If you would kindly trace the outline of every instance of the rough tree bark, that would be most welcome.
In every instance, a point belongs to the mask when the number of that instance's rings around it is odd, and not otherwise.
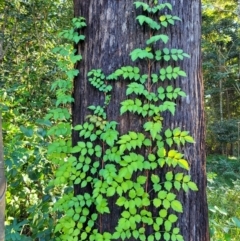
[[[183,20],[169,29],[170,39],[169,47],[176,48],[180,48],[191,55],[191,59],[184,60],[181,64],[188,77],[176,81],[175,84],[183,89],[189,95],[183,100],[179,101],[179,107],[174,117],[167,115],[164,120],[172,125],[172,127],[180,126],[182,129],[189,130],[196,143],[193,145],[189,145],[184,149],[185,157],[190,163],[191,169],[190,173],[193,179],[198,184],[199,191],[181,195],[181,200],[184,206],[184,212],[180,217],[180,224],[181,232],[186,241],[208,241],[209,237],[206,192],[205,149],[205,136],[203,102],[203,85],[201,69],[201,56],[200,49],[201,27],[201,4],[200,0],[193,0],[189,1],[179,0],[168,0],[173,6],[173,14],[178,16]],[[75,80],[74,88],[73,125],[83,123],[85,117],[88,113],[86,107],[90,105],[99,105],[103,104],[103,96],[88,85],[86,76],[88,71],[94,68],[101,68],[106,75],[111,73],[121,66],[132,65],[129,54],[134,48],[143,47],[147,36],[147,30],[138,25],[136,21],[136,11],[133,5],[134,0],[106,0],[90,1],[74,0],[74,4],[75,16],[80,16],[85,17],[88,26],[84,31],[86,38],[85,43],[78,45],[78,50],[83,56],[83,60],[79,66],[80,74]],[[117,120],[120,124],[120,132],[125,133],[129,130],[136,130],[138,126],[142,126],[140,119],[130,119],[128,115],[119,116],[119,102],[125,98],[125,91],[122,91],[124,84],[117,82],[113,87],[112,103],[108,109],[108,116],[110,120]],[[116,223],[118,212],[117,209],[105,222],[106,228],[112,229]],[[73,143],[78,142],[78,137],[77,133],[73,133]],[[79,187],[75,187],[75,194],[79,194],[83,191]]]
[[[6,186],[6,182],[4,170],[3,150],[3,146],[2,131],[2,126],[1,115],[1,111],[0,114],[0,241],[4,241],[5,239],[5,232],[4,228],[5,216],[5,198]]]

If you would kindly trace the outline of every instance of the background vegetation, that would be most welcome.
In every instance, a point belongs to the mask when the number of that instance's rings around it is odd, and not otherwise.
[[[205,87],[205,107],[207,130],[207,137],[206,141],[207,149],[208,196],[211,236],[213,241],[237,241],[240,236],[240,209],[238,204],[240,196],[240,179],[239,138],[240,104],[239,106],[240,96],[239,88],[240,86],[240,1],[219,0],[215,1],[205,0],[203,2],[202,42],[203,62],[203,72]]]
[[[53,229],[58,218],[52,211],[53,205],[62,194],[60,189],[54,190],[50,188],[49,183],[53,178],[54,171],[57,167],[48,160],[47,146],[54,140],[47,134],[47,130],[52,124],[46,117],[47,112],[55,105],[56,98],[51,89],[52,81],[62,76],[56,65],[57,57],[51,50],[62,43],[57,34],[70,26],[73,15],[72,1],[66,0],[58,0],[54,1],[46,0],[8,0],[0,2],[0,69],[1,73],[0,84],[0,109],[3,115],[3,127],[6,173],[8,181],[6,223],[6,241],[17,240],[53,240]],[[240,168],[239,147],[240,97],[240,8],[237,0],[203,0],[203,34],[202,38],[203,60],[203,72],[205,84],[205,106],[207,129],[207,138],[206,142],[208,153],[207,163],[208,179],[208,200],[212,240],[217,241],[239,240],[240,234]]]
[[[0,23],[1,29],[0,38],[3,48],[3,58],[1,62],[0,95],[0,106],[3,116],[3,128],[6,174],[9,183],[6,195],[7,200],[6,219],[6,240],[51,240],[56,217],[51,213],[53,204],[58,194],[49,190],[48,184],[56,167],[47,160],[47,144],[52,141],[46,134],[46,128],[52,124],[44,118],[48,110],[52,108],[55,102],[55,96],[51,90],[51,83],[62,74],[58,72],[56,55],[52,52],[53,48],[61,44],[58,36],[59,32],[70,25],[73,14],[72,1],[58,0],[54,1],[36,0],[22,1],[16,0],[14,1],[0,1]]]

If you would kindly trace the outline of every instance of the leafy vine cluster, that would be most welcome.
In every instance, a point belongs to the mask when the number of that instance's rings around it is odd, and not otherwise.
[[[66,105],[73,101],[70,93],[72,88],[72,78],[78,74],[78,70],[67,68],[81,59],[81,55],[76,55],[71,47],[60,47],[54,50],[62,55],[62,61],[58,64],[66,74],[67,80],[57,80],[53,85],[57,95],[57,108],[49,113],[48,118],[52,118],[58,123],[48,131],[56,139],[49,147],[48,152],[55,164],[59,166],[56,172],[56,177],[51,184],[57,188],[66,188],[62,196],[55,204],[55,210],[63,214],[58,221],[55,231],[58,236],[57,240],[77,241],[82,240],[99,241],[135,239],[144,241],[165,240],[180,241],[184,240],[177,223],[178,219],[178,213],[183,213],[183,207],[176,194],[181,190],[186,192],[190,190],[197,191],[197,186],[183,170],[189,170],[189,165],[183,154],[179,152],[177,147],[194,142],[188,131],[183,130],[179,127],[172,129],[164,126],[163,112],[169,111],[174,116],[176,104],[175,99],[187,96],[181,88],[174,88],[172,84],[164,88],[161,82],[174,80],[180,76],[186,78],[186,73],[179,67],[174,67],[170,64],[189,56],[180,49],[158,49],[157,44],[160,41],[166,44],[170,38],[164,34],[158,34],[158,30],[169,26],[180,20],[177,16],[164,13],[172,10],[171,4],[167,3],[158,4],[156,0],[151,5],[141,2],[134,2],[136,8],[142,8],[143,15],[136,16],[140,25],[145,25],[151,29],[151,37],[146,40],[146,47],[133,50],[130,54],[132,61],[138,60],[143,61],[149,66],[158,61],[164,61],[169,64],[162,68],[156,73],[149,72],[145,74],[136,66],[123,66],[107,76],[99,69],[93,69],[88,74],[88,81],[106,96],[104,106],[88,106],[88,110],[92,113],[86,117],[86,122],[76,126],[72,129],[79,132],[80,140],[76,146],[72,147],[68,138],[71,132],[69,121],[71,115]],[[133,115],[137,115],[146,120],[142,127],[142,132],[129,131],[121,136],[117,127],[118,123],[108,119],[106,111],[111,100],[111,88],[110,81],[128,80],[126,91],[127,99],[121,102],[120,114],[128,113]],[[114,232],[102,230],[99,220],[102,215],[106,215],[113,211],[109,206],[109,198],[116,196],[116,206],[122,210]],[[86,26],[84,18],[73,19],[73,28],[62,33],[64,37],[77,43],[85,37],[77,33],[74,28],[82,28]],[[70,186],[79,185],[82,189],[88,185],[92,187],[92,192],[74,196]],[[161,170],[167,166],[173,169],[162,176],[156,175],[156,170]],[[182,172],[175,171],[183,168]],[[151,230],[150,234],[145,230]]]

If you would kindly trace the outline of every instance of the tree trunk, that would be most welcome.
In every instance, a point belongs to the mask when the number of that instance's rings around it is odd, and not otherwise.
[[[6,186],[6,182],[4,170],[3,150],[3,146],[2,131],[2,126],[1,115],[1,111],[0,114],[0,241],[4,241],[5,239],[5,232],[4,228],[5,216],[5,198]]]
[[[192,178],[197,184],[199,191],[181,195],[180,200],[183,204],[184,208],[184,212],[180,217],[179,226],[186,241],[209,241],[208,218],[208,212],[206,196],[205,144],[205,130],[203,102],[203,85],[201,69],[201,55],[200,50],[201,28],[201,5],[200,0],[185,1],[179,0],[169,0],[173,7],[172,15],[176,15],[182,19],[169,29],[170,39],[169,48],[181,48],[187,53],[191,55],[191,58],[184,60],[181,64],[188,77],[179,79],[175,81],[175,85],[181,88],[187,93],[187,97],[178,102],[178,107],[175,116],[165,115],[165,122],[172,127],[180,127],[185,130],[189,130],[195,141],[195,145],[188,145],[184,150],[185,157],[190,163],[190,174]],[[78,52],[83,56],[83,60],[79,66],[80,74],[75,80],[74,87],[73,126],[84,122],[86,117],[89,113],[87,107],[91,105],[103,105],[104,99],[102,95],[89,85],[86,77],[88,72],[92,69],[102,69],[106,75],[111,73],[121,66],[133,65],[130,59],[129,54],[133,49],[141,47],[143,48],[146,40],[149,36],[146,28],[140,26],[136,21],[136,10],[132,1],[127,0],[117,1],[110,0],[88,1],[74,0],[74,4],[75,16],[81,16],[85,18],[88,26],[83,32],[86,37],[86,41],[78,46]],[[136,130],[142,127],[142,119],[125,114],[121,116],[119,113],[120,106],[120,102],[126,98],[125,89],[126,81],[113,83],[112,101],[107,111],[108,119],[117,121],[119,124],[120,133],[126,133],[130,130]],[[105,229],[113,230],[119,217],[118,209],[115,212],[110,214],[107,219],[102,220]],[[79,141],[78,133],[74,131],[73,136],[73,145]],[[75,190],[75,194],[81,193],[89,189],[82,189],[76,185]]]

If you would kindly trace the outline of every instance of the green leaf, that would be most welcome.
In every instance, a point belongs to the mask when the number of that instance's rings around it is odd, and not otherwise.
[[[142,7],[144,11],[150,9],[150,7],[147,3],[139,2],[134,2],[135,6],[136,4],[136,9],[140,7]]]
[[[23,134],[27,137],[32,137],[34,133],[32,127],[28,127],[20,126],[20,129]]]
[[[154,74],[151,75],[152,81],[154,83],[156,83],[158,80],[158,75]]]
[[[125,182],[124,181],[121,185],[122,188],[124,192],[127,192],[129,189],[128,184]],[[126,170],[127,170],[127,169],[126,168]]]
[[[181,187],[181,183],[178,181],[174,181],[174,187],[179,191]]]
[[[155,238],[156,240],[160,240],[161,238],[161,233],[159,232],[155,232]]]
[[[152,162],[156,160],[156,156],[154,154],[150,153],[148,156],[148,160]]]
[[[70,55],[70,61],[74,64],[78,61],[82,59],[82,56],[80,55]],[[77,40],[77,42],[78,42],[78,41]]]
[[[168,66],[166,69],[166,73],[170,74],[171,72],[172,74],[173,70],[172,66]]]
[[[185,192],[188,192],[189,190],[189,188],[187,184],[186,183],[182,183],[182,187]]]
[[[91,134],[90,139],[91,141],[95,141],[97,139],[97,135],[95,134]]]
[[[173,90],[173,86],[168,86],[166,89],[167,92],[172,92]]]
[[[124,217],[126,219],[130,218],[131,215],[130,214],[128,211],[123,211],[121,215],[123,216],[121,217]]]
[[[168,128],[165,132],[165,136],[168,138],[172,137],[172,131],[169,129]]]
[[[173,201],[176,197],[176,195],[172,193],[168,193],[167,196],[167,200],[169,201]]]
[[[195,143],[193,138],[190,136],[185,136],[184,138],[186,142],[193,143]]]
[[[169,36],[165,35],[161,34],[162,35],[157,35],[153,36],[145,42],[147,43],[145,44],[149,45],[153,43],[155,43],[160,40],[164,42],[166,44],[167,43],[169,38],[167,37]]]
[[[156,198],[154,198],[153,203],[153,205],[157,208],[161,206],[162,202],[160,199]]]
[[[174,228],[172,232],[174,233],[172,234],[177,234],[181,231],[180,230],[179,228]]]
[[[107,190],[107,194],[105,194],[109,197],[113,196],[115,193],[115,188],[113,187],[109,187]]]
[[[187,170],[189,170],[189,165],[187,161],[183,159],[179,159],[181,160],[178,160],[179,165],[183,168]]]
[[[164,232],[163,238],[164,236],[164,241],[169,241],[170,239],[170,234],[166,232]]]
[[[169,181],[173,180],[173,173],[172,172],[168,172],[165,176],[166,180]]]
[[[117,205],[119,206],[123,206],[125,204],[126,200],[126,198],[124,197],[119,197],[116,202]]]
[[[163,199],[165,199],[167,195],[167,192],[165,191],[162,191],[158,192],[158,198]]]
[[[167,27],[168,23],[166,21],[162,21],[161,24],[162,26]]]
[[[198,191],[198,187],[197,186],[195,183],[190,181],[190,182],[187,183],[188,187],[192,190],[194,191]]]
[[[178,219],[178,217],[174,214],[170,214],[168,218],[168,219],[171,223],[175,223]]]
[[[144,140],[143,143],[144,146],[151,146],[152,144],[151,140],[147,138],[147,139]]]
[[[85,172],[86,173],[89,169],[89,165],[85,164],[82,169],[84,173]]]
[[[175,180],[180,181],[183,179],[183,173],[177,173],[175,176]]]
[[[190,175],[185,175],[183,179],[183,182],[189,182],[191,178]]]
[[[168,138],[167,137],[166,142],[170,148],[173,144],[173,142],[172,138]]]
[[[138,176],[137,179],[137,183],[141,184],[141,185],[146,183],[147,177],[145,176]]]
[[[184,239],[182,235],[178,234],[177,236],[176,234],[177,241],[184,241]]]
[[[186,97],[187,96],[185,92],[181,91],[179,91],[178,94],[179,95],[183,97]]]
[[[171,202],[171,207],[174,211],[182,213],[183,211],[182,205],[180,201],[176,200],[175,200]]]
[[[142,201],[142,205],[145,206],[149,206],[150,204],[150,200],[147,198],[143,198]]]
[[[165,61],[169,61],[170,59],[170,55],[164,55],[164,57],[163,57]]]
[[[86,240],[88,235],[86,232],[82,232],[81,235],[81,240]]]
[[[178,70],[178,75],[185,77],[187,77],[186,73],[184,71],[180,70],[179,72]]]
[[[178,60],[178,56],[173,54],[171,56],[174,61],[177,61]]]
[[[162,209],[159,211],[159,215],[161,218],[165,218],[167,215],[168,214],[166,209]]]
[[[151,177],[151,181],[155,184],[159,183],[160,181],[160,180],[159,176],[155,175],[156,174],[152,174]]]
[[[79,146],[74,146],[71,151],[71,153],[77,153],[81,151],[83,149]]]
[[[138,15],[138,17],[136,19],[139,21],[140,25],[143,25],[143,23],[146,23],[150,28],[158,30],[160,29],[160,25],[149,17],[148,17],[144,15]]]
[[[167,180],[164,184],[165,189],[169,191],[172,189],[172,182],[168,181]]]
[[[167,219],[164,223],[165,231],[170,231],[172,227],[172,223],[168,220]]]
[[[164,147],[162,147],[158,149],[157,154],[160,158],[167,156],[166,155],[166,151]]]
[[[159,132],[160,134],[161,128],[162,130],[162,126],[161,122],[146,122],[143,127],[144,127],[145,131],[150,131],[151,135],[153,139],[153,141],[156,137]]]
[[[175,128],[173,131],[173,136],[176,137],[180,135],[181,133],[181,129],[179,128]]]
[[[166,199],[164,199],[162,205],[163,203],[163,206],[166,210],[170,208],[170,202]]]
[[[139,235],[139,234],[138,230],[134,230],[132,233],[132,234],[135,239],[138,239]]]
[[[123,191],[121,186],[118,186],[116,190],[117,193],[120,197],[122,195]]]
[[[121,235],[121,233],[119,232],[114,232],[112,236],[113,239],[119,239]],[[95,240],[95,239],[94,238],[94,240]]]
[[[129,196],[132,200],[133,199],[136,197],[136,191],[133,189],[132,188],[129,192]]]
[[[145,234],[141,234],[139,237],[139,240],[142,241],[146,241],[146,238]]]
[[[133,132],[129,131],[129,135],[131,138],[132,139],[138,139],[138,136],[136,132]]]
[[[138,49],[140,48],[133,50],[130,54],[132,61],[134,61],[139,58],[142,59],[146,58],[151,59],[155,58],[154,57],[152,53],[147,51],[148,50]]]
[[[154,241],[154,235],[149,235],[147,241]]]

